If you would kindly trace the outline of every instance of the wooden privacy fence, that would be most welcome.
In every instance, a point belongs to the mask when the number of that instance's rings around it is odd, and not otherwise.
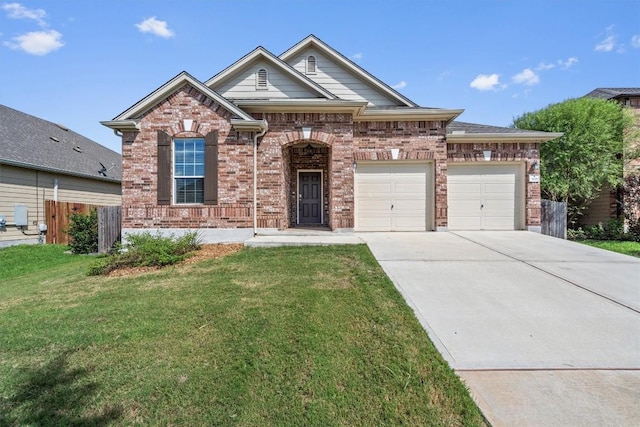
[[[541,230],[542,234],[564,239],[567,237],[567,203],[542,199],[541,202]]]
[[[120,240],[121,236],[121,206],[116,206],[99,207],[97,212],[98,216],[98,252],[105,253],[109,251],[113,246],[115,242]]]
[[[45,210],[47,230],[46,242],[56,244],[69,244],[69,236],[66,232],[69,227],[69,222],[70,216],[74,213],[79,213],[87,216],[93,208],[98,208],[98,205],[70,202],[66,202],[47,200],[45,202]]]
[[[46,242],[56,244],[69,244],[69,236],[66,232],[69,227],[70,218],[73,213],[79,213],[85,215],[89,215],[92,209],[96,209],[98,216],[98,244],[99,252],[107,252],[120,237],[121,229],[121,206],[103,206],[81,203],[47,200],[45,203],[45,210],[47,229]]]

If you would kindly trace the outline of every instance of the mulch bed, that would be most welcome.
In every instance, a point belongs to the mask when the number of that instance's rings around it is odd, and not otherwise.
[[[195,251],[186,259],[180,263],[173,266],[177,266],[188,265],[200,262],[205,260],[223,257],[239,251],[245,246],[240,243],[234,243],[232,244],[202,244],[199,250]],[[154,267],[134,267],[117,269],[107,274],[107,277],[125,277],[162,269],[164,267]]]

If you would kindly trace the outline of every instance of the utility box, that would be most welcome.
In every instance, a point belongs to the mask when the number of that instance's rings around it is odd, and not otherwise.
[[[14,221],[16,227],[28,227],[28,211],[27,206],[23,205],[14,205]]]

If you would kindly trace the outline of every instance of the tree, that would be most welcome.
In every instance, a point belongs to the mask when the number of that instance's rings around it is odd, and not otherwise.
[[[521,129],[564,133],[563,137],[542,144],[540,152],[541,178],[541,188],[543,197],[556,201],[568,202],[569,223],[574,223],[588,205],[598,196],[605,184],[614,188],[622,184],[623,168],[623,134],[625,127],[629,126],[629,119],[620,105],[612,101],[593,98],[577,98],[550,105],[538,111],[523,114],[515,119],[512,126]]]

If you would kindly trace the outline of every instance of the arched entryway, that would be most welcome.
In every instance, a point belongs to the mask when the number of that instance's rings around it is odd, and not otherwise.
[[[283,156],[285,160],[285,181],[287,185],[289,221],[289,227],[328,227],[330,223],[330,178],[329,161],[331,154],[331,150],[329,146],[319,141],[306,141],[298,142],[283,148]]]

